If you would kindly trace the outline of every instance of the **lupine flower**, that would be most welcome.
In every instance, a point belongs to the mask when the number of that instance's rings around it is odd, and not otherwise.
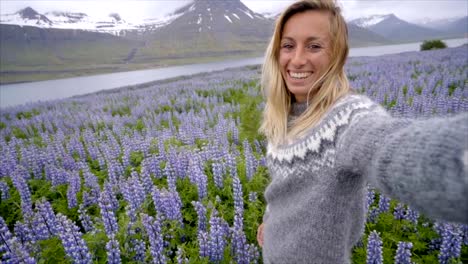
[[[120,264],[121,262],[120,254],[121,254],[118,241],[113,237],[111,237],[111,239],[106,243],[107,259],[107,263],[110,264]]]
[[[68,208],[70,209],[75,207],[78,206],[77,195],[81,188],[81,184],[80,177],[78,173],[79,172],[72,172],[69,178],[69,185],[67,191]]]
[[[201,202],[197,201],[192,201],[192,204],[195,208],[197,214],[198,220],[198,232],[205,232],[207,231],[206,224],[207,220],[206,215],[207,212],[206,209]]]
[[[373,204],[374,200],[375,194],[374,190],[373,190],[368,187],[367,187],[366,204],[366,211],[367,213],[369,209],[372,204]]]
[[[246,176],[248,180],[251,180],[255,172],[257,165],[257,161],[255,157],[252,153],[251,147],[248,141],[249,140],[244,140],[243,144],[244,156],[245,162]]]
[[[178,247],[176,255],[177,264],[180,264],[189,263],[188,259],[186,258],[184,258],[184,254],[183,251],[181,247]]]
[[[35,264],[36,262],[29,254],[25,249],[21,243],[11,234],[3,218],[0,216],[0,253],[2,253],[2,262],[7,263],[18,263]]]
[[[133,250],[135,253],[135,255],[133,259],[138,262],[144,262],[145,260],[146,250],[146,246],[144,241],[140,239],[134,239],[133,242]]]
[[[468,226],[467,224],[463,224],[462,223],[461,228],[463,239],[463,245],[468,245]]]
[[[253,202],[252,203],[257,201],[257,192],[250,192],[248,196],[249,202]]]
[[[223,260],[224,254],[224,250],[227,244],[225,237],[227,236],[223,227],[222,223],[222,219],[217,216],[216,210],[213,210],[209,223],[210,223],[209,240],[209,258],[211,262],[219,262]]]
[[[389,211],[390,207],[390,198],[387,197],[382,194],[380,194],[379,199],[378,210],[379,208],[379,213],[384,213]]]
[[[5,200],[9,199],[10,195],[9,191],[9,187],[7,183],[3,181],[0,181],[0,186],[1,200]]]
[[[368,241],[367,250],[366,264],[381,264],[383,263],[383,259],[382,242],[378,232],[377,233],[374,229],[369,235]]]
[[[57,218],[57,230],[63,246],[68,257],[75,263],[92,263],[91,255],[79,229],[79,228],[63,215],[58,213]]]
[[[234,206],[243,212],[244,205],[243,200],[243,195],[242,186],[240,181],[238,177],[232,177],[233,181],[233,187],[232,185],[233,190]]]
[[[197,235],[197,239],[199,246],[199,253],[200,257],[209,257],[210,255],[210,249],[208,233],[204,231],[199,231]]]
[[[25,180],[25,178],[29,178],[28,172],[23,167],[19,166],[18,167],[13,173],[11,178],[13,182],[14,185],[18,191],[20,195],[21,199],[21,206],[23,214],[23,215],[27,215],[31,216],[32,214],[32,205],[31,194],[28,186]]]
[[[461,244],[462,242],[461,231],[458,225],[453,224],[444,224],[444,230],[442,234],[442,242],[439,255],[438,254],[439,264],[448,264],[452,258],[459,258],[461,253]]]
[[[40,235],[42,239],[46,239],[57,234],[57,230],[56,228],[57,224],[55,215],[53,211],[52,207],[49,202],[44,199],[40,202],[36,203],[36,212],[34,215],[33,225],[35,229],[36,234]]]
[[[408,207],[405,215],[405,219],[411,221],[413,224],[417,224],[419,216],[419,213],[415,210],[413,210],[409,207]]]
[[[404,209],[405,209],[403,204],[399,203],[397,203],[399,204],[395,207],[394,212],[393,214],[395,219],[398,220],[405,219],[405,213]]]
[[[154,219],[154,218],[145,214],[141,214],[142,222],[146,230],[149,237],[150,247],[150,251],[153,258],[153,263],[161,264],[166,263],[166,257],[164,254],[164,250],[163,245],[164,243],[161,231],[161,223],[159,218]]]
[[[412,264],[411,257],[411,249],[413,246],[414,245],[410,242],[399,242],[395,257],[395,264]]]
[[[94,230],[94,226],[92,221],[89,215],[87,214],[86,209],[83,204],[80,204],[79,207],[78,211],[79,215],[79,219],[85,231],[86,232],[90,232]]]
[[[99,198],[99,206],[101,210],[102,221],[103,221],[106,233],[108,237],[111,237],[117,233],[118,229],[117,221],[113,210],[114,209],[110,197],[113,197],[112,193],[109,194],[107,190],[104,190]]]
[[[213,176],[215,184],[217,188],[222,189],[223,187],[223,176],[222,165],[219,163],[216,162],[212,164]]]
[[[200,201],[207,197],[207,177],[196,162],[195,160],[192,160],[191,163],[189,170],[189,178],[191,182],[197,186],[199,199]]]

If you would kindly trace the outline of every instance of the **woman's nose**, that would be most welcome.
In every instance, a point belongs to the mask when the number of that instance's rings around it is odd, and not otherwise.
[[[297,48],[295,51],[291,60],[291,64],[295,67],[299,67],[303,66],[306,62],[306,57],[304,56],[304,52],[302,48]]]

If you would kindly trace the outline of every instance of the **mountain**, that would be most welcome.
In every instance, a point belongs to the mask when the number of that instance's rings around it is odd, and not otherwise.
[[[419,26],[400,19],[393,14],[389,14],[387,15],[377,15],[366,17],[360,18],[350,21],[350,23],[366,28],[394,42],[421,41],[430,38],[438,37],[442,37],[446,35],[444,32]]]
[[[380,35],[375,33],[374,32],[362,27],[356,25],[348,22],[347,27],[348,25],[349,45],[352,47],[379,45],[387,44],[391,43],[391,41]]]
[[[227,55],[245,55],[254,53],[258,54],[264,50],[273,31],[273,21],[259,14],[252,11],[239,0],[212,1],[200,0],[196,0],[170,14],[176,18],[165,26],[158,28],[149,34],[147,43],[149,49],[158,49],[166,52],[166,56],[172,58],[212,56]]]
[[[459,36],[463,36],[464,34],[468,34],[468,16],[464,16],[466,17],[461,17],[446,19],[441,19],[433,20],[429,19],[416,22],[420,25],[430,28],[454,34],[458,34]]]

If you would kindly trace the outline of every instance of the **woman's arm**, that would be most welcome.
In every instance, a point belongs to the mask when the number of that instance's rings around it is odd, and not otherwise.
[[[468,113],[451,117],[422,120],[412,120],[392,118],[382,110],[380,106],[376,106],[377,111],[362,112],[351,118],[350,125],[340,137],[337,148],[337,163],[343,168],[365,175],[371,184],[379,189],[388,196],[395,198],[432,217],[449,221],[468,223]]]

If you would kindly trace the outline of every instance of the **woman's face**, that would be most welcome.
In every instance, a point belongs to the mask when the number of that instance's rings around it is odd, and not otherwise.
[[[293,15],[284,25],[280,46],[279,61],[282,76],[285,81],[287,88],[294,96],[297,102],[305,102],[307,99],[307,95],[314,82],[325,72],[330,63],[329,55],[330,53],[330,35],[329,12],[312,10]],[[314,94],[313,90],[310,95]]]

